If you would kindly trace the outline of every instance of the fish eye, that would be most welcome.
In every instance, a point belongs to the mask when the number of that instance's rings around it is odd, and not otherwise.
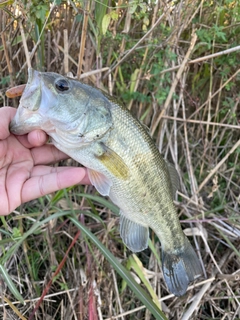
[[[56,89],[61,92],[68,91],[70,88],[69,82],[67,80],[63,79],[60,79],[56,81],[55,84]]]

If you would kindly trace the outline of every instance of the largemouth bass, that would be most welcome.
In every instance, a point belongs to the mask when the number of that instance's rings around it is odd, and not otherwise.
[[[127,109],[99,90],[76,80],[67,78],[55,73],[38,72],[30,68],[28,82],[21,98],[19,107],[15,116],[10,125],[11,132],[18,135],[25,134],[35,129],[43,129],[52,139],[52,143],[59,149],[89,169],[88,174],[91,182],[102,196],[108,196],[120,209],[120,234],[125,245],[134,252],[141,251],[148,247],[149,227],[154,231],[160,240],[162,248],[162,268],[165,281],[170,292],[177,296],[183,295],[186,291],[189,283],[201,275],[201,266],[192,246],[182,230],[173,201],[174,194],[176,190],[176,174],[175,169],[165,162],[145,128],[134,118]]]

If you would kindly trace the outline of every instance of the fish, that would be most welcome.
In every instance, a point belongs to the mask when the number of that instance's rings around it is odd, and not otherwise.
[[[175,167],[164,160],[145,127],[133,117],[128,109],[117,102],[117,100],[96,88],[74,79],[50,72],[39,72],[31,68],[28,72],[28,81],[24,90],[15,116],[10,124],[10,132],[16,135],[26,134],[35,129],[42,129],[51,137],[51,141],[57,148],[87,168],[89,179],[99,193],[104,196],[108,196],[120,209],[120,235],[125,245],[133,252],[140,252],[148,247],[149,233],[149,227],[153,230],[161,242],[161,249],[162,271],[168,290],[176,296],[181,296],[185,294],[190,283],[202,275],[202,269],[198,257],[190,242],[182,230],[175,205],[173,200],[178,186],[178,176]]]

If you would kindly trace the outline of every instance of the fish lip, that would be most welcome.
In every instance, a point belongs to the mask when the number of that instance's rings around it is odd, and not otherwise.
[[[9,131],[13,134],[19,135],[23,135],[28,133],[33,130],[38,129],[40,129],[40,125],[42,121],[42,119],[41,115],[37,114],[36,114],[32,111],[30,111],[22,106],[20,106],[17,110],[17,111],[9,126]]]
[[[17,135],[23,135],[29,133],[30,131],[25,129],[23,125],[19,126],[16,122],[17,121],[12,120],[9,126],[9,130],[12,134]]]
[[[18,135],[22,135],[26,134],[35,129],[37,129],[38,128],[31,127],[31,128],[27,125],[27,121],[24,121],[24,123],[21,123],[21,125],[18,124],[16,119],[14,118],[10,123],[9,127],[9,131],[13,134]],[[26,125],[29,128],[27,129],[26,130]]]
[[[22,96],[20,100],[20,106],[18,107],[22,107],[31,111],[37,111],[39,107],[40,102],[42,93],[41,92],[42,88],[41,73],[37,71],[32,68],[28,68],[28,79],[27,84],[23,92]],[[31,104],[29,104],[29,99],[31,102]]]
[[[17,125],[15,118],[13,118],[13,119],[10,123],[9,127],[9,131],[14,134],[17,134],[17,130],[16,130],[18,126]]]
[[[28,68],[28,79],[27,84],[23,92],[21,97],[19,106],[16,113],[9,126],[9,130],[12,134],[21,135],[26,134],[35,129],[40,129],[40,125],[42,122],[42,116],[36,112],[38,110],[39,102],[41,99],[41,73],[37,71],[32,68]]]
[[[21,135],[26,133],[28,132],[25,132],[23,124],[21,122],[21,125],[17,124],[19,123],[19,119],[20,119],[23,113],[23,111],[18,108],[16,113],[14,117],[11,121],[9,127],[9,131],[14,134]]]

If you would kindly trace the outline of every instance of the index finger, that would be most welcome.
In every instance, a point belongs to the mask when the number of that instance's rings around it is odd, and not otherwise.
[[[1,108],[0,109],[0,139],[6,139],[10,134],[9,129],[9,125],[14,116],[16,112],[16,109],[11,107],[3,107]]]
[[[45,144],[45,145],[38,147],[37,147],[30,149],[34,163],[34,165],[42,165],[53,164],[59,162],[60,160],[64,160],[69,158],[69,156],[57,149],[54,145],[50,144]]]

